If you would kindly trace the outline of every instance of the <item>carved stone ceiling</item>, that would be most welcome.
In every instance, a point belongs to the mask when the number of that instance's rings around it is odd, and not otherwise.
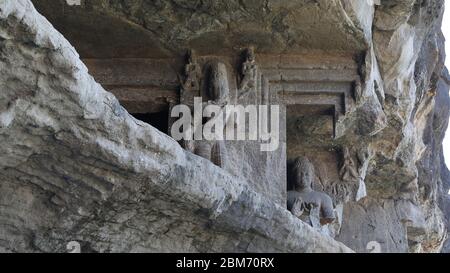
[[[250,45],[255,45],[258,53],[300,53],[306,50],[333,50],[357,53],[363,51],[365,45],[363,32],[356,29],[345,10],[345,5],[339,0],[230,0],[226,1],[202,0],[81,0],[81,6],[69,6],[65,0],[32,0],[36,7],[76,48],[82,58],[163,58],[183,55],[186,48],[196,49],[201,55],[230,53]]]

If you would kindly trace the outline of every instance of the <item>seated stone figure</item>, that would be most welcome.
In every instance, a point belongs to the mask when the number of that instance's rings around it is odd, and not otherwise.
[[[295,160],[293,167],[293,182],[293,190],[288,191],[287,205],[289,212],[290,210],[293,214],[314,227],[319,227],[326,224],[331,223],[335,220],[335,215],[332,200],[328,195],[322,192],[317,192],[312,189],[312,185],[315,174],[314,171],[314,167],[310,161],[305,157],[300,157]]]

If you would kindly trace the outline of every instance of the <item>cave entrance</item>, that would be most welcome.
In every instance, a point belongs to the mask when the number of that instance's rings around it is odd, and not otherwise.
[[[166,134],[168,134],[169,124],[169,111],[170,110],[166,109],[164,110],[159,112],[149,113],[130,113],[131,115],[137,119],[149,124],[162,132]]]

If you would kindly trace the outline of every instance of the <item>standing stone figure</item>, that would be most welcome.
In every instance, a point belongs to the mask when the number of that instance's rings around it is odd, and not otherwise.
[[[185,79],[183,83],[182,84],[182,91],[188,92],[191,91],[199,91],[200,89],[200,82],[202,74],[201,75],[201,70],[200,66],[197,62],[194,50],[188,50],[187,55],[187,64],[185,65],[184,72]]]
[[[315,175],[314,167],[310,161],[305,157],[300,157],[295,160],[293,167],[293,190],[288,191],[287,206],[289,211],[290,211],[296,216],[314,227],[320,228],[320,226],[331,223],[335,220],[335,216],[332,199],[326,194],[322,192],[317,192],[312,189],[313,180]]]
[[[244,92],[241,96],[246,93],[251,89],[256,86],[257,67],[256,63],[254,50],[252,46],[246,50],[246,59],[244,63],[242,65],[242,78],[241,82],[239,86],[240,92]]]
[[[208,103],[223,106],[229,103],[230,95],[230,90],[229,86],[227,69],[225,64],[221,62],[217,62],[210,64],[209,70],[208,87],[208,94],[207,94],[209,101]]]
[[[341,168],[339,172],[342,181],[345,182],[349,183],[353,183],[359,179],[359,175],[357,169],[357,167],[352,157],[348,148],[349,147],[344,147],[343,152],[343,160]]]
[[[180,103],[188,106],[192,109],[194,105],[194,98],[201,96],[200,92],[201,88],[202,73],[201,66],[198,64],[194,50],[188,50],[186,57],[186,64],[184,68],[183,75],[179,77],[181,87],[180,90]]]
[[[191,111],[193,111],[194,103],[194,97],[200,96],[201,83],[202,77],[202,73],[201,66],[198,64],[196,56],[195,51],[191,49],[189,49],[186,54],[186,64],[184,68],[183,75],[179,77],[181,87],[180,90],[180,104],[184,104],[191,108]],[[188,151],[194,152],[195,148],[194,141],[192,140],[182,140],[180,144]]]

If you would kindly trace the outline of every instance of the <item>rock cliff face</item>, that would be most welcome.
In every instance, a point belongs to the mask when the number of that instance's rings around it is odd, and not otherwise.
[[[444,38],[440,30],[445,1],[361,1],[357,0],[279,1],[142,1],[82,1],[77,5],[61,0],[0,0],[0,226],[0,252],[65,252],[68,242],[77,241],[84,252],[367,252],[371,242],[376,242],[382,252],[430,252],[449,251],[449,242],[445,243],[450,219],[450,174],[444,163],[442,142],[450,114],[449,75],[444,66]],[[280,148],[276,154],[258,153],[253,144],[226,143],[228,163],[220,167],[184,149],[164,132],[171,123],[158,115],[185,98],[179,94],[185,49],[195,50],[202,73],[220,64],[223,68],[231,99],[242,104],[279,104],[281,109],[280,126]],[[314,188],[330,195],[338,217],[337,223],[317,229],[300,220],[286,209],[290,164],[298,156],[308,156],[315,167]],[[241,98],[242,49],[251,46],[256,52],[256,82],[245,99]]]

